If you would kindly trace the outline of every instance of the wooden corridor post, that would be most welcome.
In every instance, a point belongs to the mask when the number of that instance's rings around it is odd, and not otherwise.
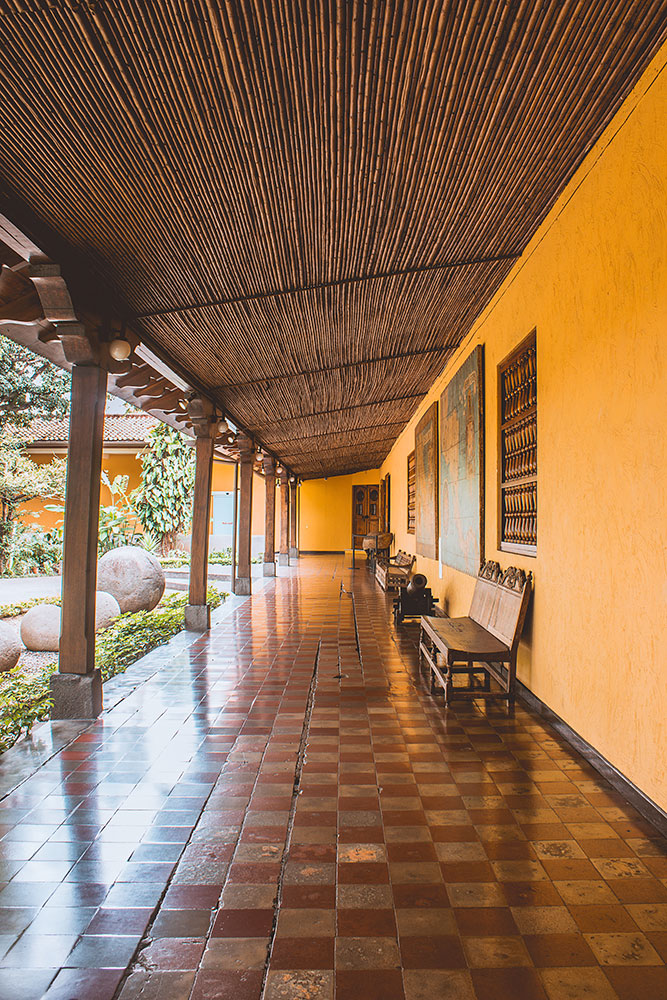
[[[102,711],[102,687],[100,671],[95,668],[95,617],[97,562],[97,548],[107,372],[99,366],[75,364],[72,368],[72,380],[64,534],[64,547],[62,581],[62,615],[59,662],[59,672],[51,677],[51,690],[53,701],[51,719],[94,718]]]
[[[211,504],[211,494],[215,425],[209,424],[208,428],[195,426],[196,437],[196,466],[193,505],[189,591],[189,603],[185,609],[185,628],[190,631],[204,632],[210,628],[210,607],[207,601],[208,560]]]
[[[281,476],[280,485],[280,547],[278,557],[278,564],[281,566],[290,566],[289,545],[289,490],[288,475],[286,469]]]
[[[291,477],[289,486],[290,496],[290,535],[289,554],[291,559],[295,559],[299,557],[298,541],[297,537],[298,519],[297,515],[298,511],[297,506],[297,482],[296,477]]]
[[[262,463],[265,475],[265,531],[263,577],[275,577],[275,520],[276,464],[273,458],[265,456]]]
[[[238,595],[250,595],[252,591],[251,574],[252,491],[253,485],[254,448],[251,440],[245,434],[239,433],[237,440],[239,451],[240,477],[240,486],[238,530],[238,565],[235,582],[234,593]]]

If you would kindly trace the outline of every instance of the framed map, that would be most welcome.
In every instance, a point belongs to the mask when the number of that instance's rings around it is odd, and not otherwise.
[[[431,559],[438,559],[438,405],[436,400],[429,408],[415,428],[415,528],[417,553]]]
[[[447,385],[440,398],[440,561],[469,575],[476,576],[484,556],[484,493],[483,346],[478,346],[462,365]]]

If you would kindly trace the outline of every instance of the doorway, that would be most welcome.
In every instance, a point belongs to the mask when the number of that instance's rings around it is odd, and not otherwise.
[[[352,549],[361,549],[363,537],[369,534],[374,534],[380,532],[380,500],[379,485],[354,485],[352,489]]]

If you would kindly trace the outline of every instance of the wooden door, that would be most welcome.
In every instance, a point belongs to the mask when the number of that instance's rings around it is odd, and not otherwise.
[[[361,549],[364,535],[380,532],[380,491],[378,485],[355,485],[352,489],[352,544],[354,548]]]

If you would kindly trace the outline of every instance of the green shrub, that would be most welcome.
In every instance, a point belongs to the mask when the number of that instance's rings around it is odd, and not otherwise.
[[[55,604],[60,605],[61,601],[60,597],[41,597],[33,598],[12,604],[0,605],[0,619],[12,618],[22,614],[34,607],[41,604]]]
[[[105,680],[125,671],[129,665],[151,650],[165,643],[184,628],[184,609],[189,600],[186,594],[172,594],[163,599],[155,609],[122,615],[106,630],[98,635],[96,642],[96,664]],[[0,675],[0,753],[12,746],[24,732],[29,732],[35,721],[47,719],[52,704],[50,696],[50,677],[58,668],[54,662],[36,673],[29,673],[19,666]],[[38,603],[60,603],[58,598],[50,599],[37,599],[18,605],[0,607],[0,617],[7,617],[7,607],[17,615]],[[210,587],[206,597],[212,608],[217,608],[227,595]]]

